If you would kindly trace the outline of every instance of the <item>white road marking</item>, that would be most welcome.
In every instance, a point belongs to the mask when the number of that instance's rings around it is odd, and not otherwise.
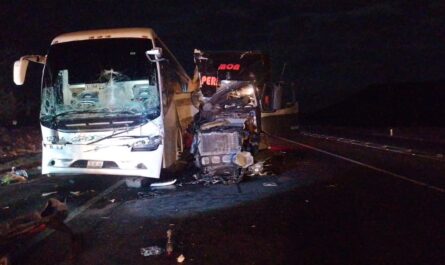
[[[326,135],[307,132],[301,132],[301,134],[306,136],[323,139],[335,141],[371,148],[379,150],[391,152],[408,155],[411,155],[426,159],[438,161],[443,161],[443,155],[437,154],[433,154],[423,153],[419,151],[414,150],[410,148],[405,148],[396,146],[392,146],[386,145],[360,141],[352,139],[348,139]]]
[[[445,193],[445,189],[419,181],[394,173],[380,168],[357,161],[347,157],[329,152],[316,147],[315,147],[295,141],[280,137],[271,135],[269,133],[269,135],[278,139],[292,143],[300,146],[305,148],[320,152],[324,154],[332,156],[352,163],[386,174],[405,181],[412,183],[416,185],[425,187],[442,193]]]
[[[69,216],[65,219],[65,223],[67,223],[75,218],[101,199],[119,187],[124,183],[125,183],[125,180],[120,180],[96,196],[87,201],[86,203],[76,208],[67,215]],[[43,232],[34,237],[30,242],[26,245],[25,250],[31,247],[45,239],[53,233],[54,233],[54,230],[50,229]]]

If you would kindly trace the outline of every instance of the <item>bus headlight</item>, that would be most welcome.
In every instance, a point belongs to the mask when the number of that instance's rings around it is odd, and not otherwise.
[[[160,144],[162,144],[162,137],[158,135],[158,136],[149,137],[148,140],[142,140],[135,142],[132,146],[131,152],[132,151],[152,151],[157,150]]]

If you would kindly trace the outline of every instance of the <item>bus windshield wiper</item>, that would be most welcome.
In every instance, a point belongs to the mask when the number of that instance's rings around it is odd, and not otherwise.
[[[110,135],[104,137],[93,141],[86,144],[89,145],[90,145],[101,141],[107,139],[111,138],[117,135],[119,135],[123,133],[127,132],[131,129],[128,126],[126,129],[114,132]]]
[[[82,111],[76,110],[70,110],[72,111],[67,111],[51,116],[54,118],[56,118],[62,116],[73,114],[77,114],[94,113],[99,113],[102,111],[96,110],[97,111],[87,110],[80,110]]]
[[[88,143],[87,145],[93,144],[101,141],[104,140],[112,138],[116,136],[127,132],[131,130],[133,128],[128,127],[124,129],[119,131],[114,132],[110,135],[104,137],[93,141]],[[148,122],[153,124],[160,130],[159,126],[154,123],[153,120],[149,119]],[[142,138],[146,136],[128,136],[126,137],[137,138]]]

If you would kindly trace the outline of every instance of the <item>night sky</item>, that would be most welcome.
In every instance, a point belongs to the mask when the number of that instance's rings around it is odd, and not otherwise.
[[[299,88],[303,109],[319,108],[331,104],[348,95],[359,91],[371,85],[402,82],[445,80],[445,1],[438,1],[390,1],[272,1],[261,0],[241,1],[54,1],[9,1],[1,0],[0,5],[0,71],[0,88],[5,91],[21,91],[18,100],[34,102],[39,93],[40,66],[34,65],[29,69],[30,78],[23,88],[15,87],[12,82],[12,63],[24,54],[45,54],[51,40],[60,33],[89,29],[117,27],[152,27],[176,56],[191,75],[193,68],[193,49],[198,48],[206,50],[247,49],[263,50],[269,53],[272,60],[274,76],[277,80],[285,62],[286,68],[284,79],[295,82]]]

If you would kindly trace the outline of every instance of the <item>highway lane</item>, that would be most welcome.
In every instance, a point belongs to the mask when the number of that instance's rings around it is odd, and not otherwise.
[[[271,145],[288,147],[287,153],[277,154],[274,164],[281,169],[279,176],[253,178],[240,184],[240,190],[233,186],[216,185],[208,187],[197,185],[184,185],[172,190],[163,191],[156,197],[141,200],[137,198],[137,191],[147,191],[143,189],[133,190],[120,186],[71,220],[68,225],[82,236],[82,247],[74,253],[74,259],[67,259],[70,255],[67,239],[59,233],[55,233],[36,246],[30,249],[19,259],[17,264],[76,264],[172,264],[177,255],[184,254],[187,262],[195,264],[445,264],[445,229],[444,194],[437,190],[392,176],[389,172],[440,188],[444,187],[440,177],[443,168],[440,163],[396,153],[370,149],[341,142],[323,140],[304,136],[292,135],[291,142],[278,139],[270,139]],[[165,246],[165,230],[173,223],[175,250],[173,256],[141,257],[138,248],[153,245]],[[366,166],[306,147],[314,147],[370,166]],[[278,187],[264,187],[264,182],[276,182]],[[116,180],[111,180],[106,186],[112,185]],[[111,198],[115,199],[116,203],[109,203]],[[385,171],[374,170],[373,166]]]
[[[340,141],[335,137],[324,139],[316,136],[312,136],[305,134],[295,134],[293,135],[288,135],[283,138],[309,148],[317,149],[326,154],[335,157],[339,159],[348,160],[353,163],[360,163],[365,167],[371,168],[384,172],[388,175],[401,180],[410,182],[415,185],[423,186],[439,192],[445,193],[445,161],[441,159],[435,159],[409,152],[404,152],[402,148],[394,151],[394,148],[388,149],[381,145],[376,148],[377,144],[368,146],[349,141]]]

